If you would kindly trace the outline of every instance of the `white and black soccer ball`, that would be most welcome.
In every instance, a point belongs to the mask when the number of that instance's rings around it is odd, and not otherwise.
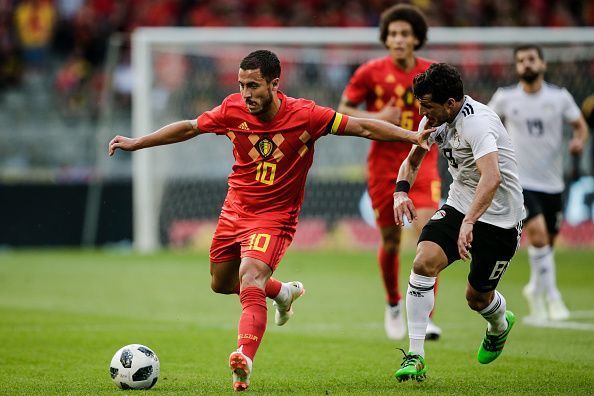
[[[110,374],[113,381],[120,389],[149,389],[154,386],[158,379],[160,371],[160,362],[155,352],[146,346],[139,344],[131,344],[121,348],[116,352],[111,361],[110,368]]]

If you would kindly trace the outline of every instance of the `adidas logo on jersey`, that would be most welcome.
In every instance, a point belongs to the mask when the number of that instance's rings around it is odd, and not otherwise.
[[[474,114],[474,110],[471,104],[469,103],[468,103],[463,107],[462,112],[464,116],[465,117],[471,114]]]
[[[249,130],[249,128],[247,122],[243,121],[245,122],[243,122],[237,127],[240,129],[245,130]]]

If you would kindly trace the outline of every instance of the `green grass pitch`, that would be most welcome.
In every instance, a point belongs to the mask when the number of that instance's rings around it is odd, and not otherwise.
[[[590,251],[558,251],[557,256],[558,280],[567,303],[576,316],[559,328],[534,328],[521,323],[528,310],[520,294],[529,275],[526,253],[520,250],[498,287],[519,319],[502,356],[490,365],[479,365],[475,356],[486,325],[483,319],[466,307],[464,292],[468,264],[460,261],[443,271],[434,319],[445,330],[441,341],[426,344],[428,375],[426,382],[397,383],[392,375],[402,359],[397,347],[407,348],[408,341],[394,342],[385,339],[383,328],[383,293],[373,252],[301,252],[290,249],[275,275],[282,280],[302,280],[308,292],[295,306],[296,314],[284,328],[273,324],[273,306],[269,304],[269,326],[255,361],[250,394],[358,394],[362,395],[393,394],[493,395],[498,394],[594,394],[594,254]],[[124,344],[143,343],[154,349],[161,360],[161,375],[151,394],[191,395],[204,394],[233,394],[227,356],[234,348],[240,307],[237,296],[214,295],[210,287],[207,252],[163,252],[149,257],[114,251],[7,251],[0,252],[0,395],[93,395],[138,392],[117,390],[109,377],[108,366],[113,353]],[[401,281],[404,291],[413,253],[405,253],[402,260]]]

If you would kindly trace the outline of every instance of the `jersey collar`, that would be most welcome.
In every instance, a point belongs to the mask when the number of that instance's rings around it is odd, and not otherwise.
[[[466,104],[468,102],[469,102],[470,97],[468,95],[464,95],[464,100],[461,107],[453,121],[451,123],[447,123],[448,127],[453,128],[460,119],[464,116],[462,112],[462,110]]]

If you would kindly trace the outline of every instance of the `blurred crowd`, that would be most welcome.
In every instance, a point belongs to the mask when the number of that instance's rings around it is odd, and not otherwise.
[[[242,27],[308,26],[325,27],[377,27],[381,11],[399,1],[389,0],[117,0],[0,0],[0,121],[5,127],[0,138],[0,164],[26,168],[35,164],[72,163],[84,164],[92,156],[80,149],[69,152],[47,150],[48,144],[75,129],[71,135],[81,139],[77,147],[85,146],[92,153],[94,142],[87,136],[92,136],[98,119],[107,112],[101,110],[105,92],[112,92],[111,107],[119,113],[125,128],[129,122],[132,81],[129,38],[132,31],[141,26]],[[425,11],[431,26],[459,27],[464,26],[594,26],[594,0],[444,0],[437,2],[426,0],[409,0]],[[155,58],[155,73],[159,83],[152,98],[153,106],[168,102],[178,108],[182,103],[193,107],[182,114],[192,114],[198,109],[208,108],[211,103],[201,103],[202,97],[191,97],[187,90],[198,91],[223,89],[225,95],[235,83],[236,65],[232,64],[230,75],[226,68],[211,61],[170,54],[162,54]],[[337,66],[326,74],[319,66],[307,64],[307,59],[297,69],[309,81],[321,80],[335,82],[332,91],[339,95],[356,64]],[[464,74],[476,82],[477,97],[486,99],[495,88],[483,82],[498,83],[508,68],[496,63],[488,68],[469,65]],[[318,92],[287,91],[296,96],[312,97],[327,105],[337,104],[338,97],[323,98],[328,94],[321,83]],[[555,82],[562,85],[571,84],[586,91],[589,85],[572,80],[578,73],[556,73],[553,64],[548,70],[559,77]],[[120,40],[112,70],[105,70],[113,38]],[[46,128],[43,141],[37,132],[40,122]],[[10,147],[20,146],[19,155],[8,153]],[[15,142],[16,137],[9,130],[19,130],[20,141]],[[195,76],[190,84],[185,84],[184,76]],[[231,86],[224,85],[227,73],[231,76]],[[284,60],[284,70],[290,70],[290,62]],[[594,68],[583,76],[588,80]],[[178,94],[178,100],[169,100],[173,94]],[[107,80],[113,89],[105,90]],[[577,93],[580,101],[587,94]],[[290,79],[285,79],[285,84],[290,85]],[[185,91],[178,88],[187,86]]]
[[[392,0],[38,0],[0,0],[0,125],[0,179],[8,171],[24,175],[32,169],[41,169],[43,178],[47,169],[56,167],[73,179],[86,177],[94,170],[97,144],[95,137],[99,125],[109,124],[109,130],[130,130],[131,76],[129,34],[139,27],[176,26],[203,27],[377,27],[381,11],[400,1]],[[594,26],[594,0],[408,0],[425,11],[431,26],[461,27]],[[207,109],[235,87],[237,53],[232,63],[227,57],[217,62],[220,51],[215,49],[214,54],[194,54],[186,56],[174,53],[161,53],[154,57],[155,82],[151,99],[152,110],[167,109],[161,113],[181,117],[196,113],[197,109]],[[310,97],[322,104],[332,106],[337,103],[343,88],[360,59],[341,65],[310,63],[306,55],[283,58],[283,87],[294,96]],[[496,53],[488,67],[473,61],[479,58],[480,49],[466,46],[464,53],[443,50],[426,56],[461,65],[476,98],[486,101],[498,86],[515,81],[510,72],[509,47]],[[594,55],[573,56],[574,62],[549,62],[548,74],[554,76],[553,82],[567,87],[580,102],[593,92]],[[111,160],[110,172],[117,174],[128,169]],[[594,127],[594,99],[590,99],[587,116]],[[113,48],[117,48],[116,58],[106,62]],[[107,91],[113,96],[108,99],[102,97]],[[114,46],[109,43],[114,39],[121,42]],[[154,112],[153,116],[159,122],[164,122]],[[105,69],[110,63],[114,70]],[[449,54],[454,60],[442,57]],[[111,105],[100,108],[109,101]]]
[[[100,83],[94,73],[103,63],[106,55],[107,41],[111,34],[117,32],[128,33],[140,26],[238,26],[261,27],[288,26],[377,26],[379,16],[382,10],[393,4],[394,0],[369,0],[364,2],[353,0],[275,0],[7,0],[0,0],[0,89],[20,82],[24,73],[42,72],[55,65],[55,87],[76,102],[76,90],[82,84],[93,86]],[[426,0],[410,1],[425,11],[432,26],[594,26],[594,0],[445,0],[437,2]]]

